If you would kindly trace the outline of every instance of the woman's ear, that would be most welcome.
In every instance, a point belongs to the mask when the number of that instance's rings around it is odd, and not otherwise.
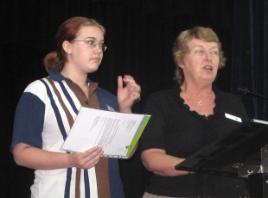
[[[68,41],[65,40],[62,44],[62,47],[67,54],[71,54],[72,50],[72,44]]]
[[[183,61],[181,61],[177,60],[176,65],[178,67],[182,69],[184,68],[184,66]]]

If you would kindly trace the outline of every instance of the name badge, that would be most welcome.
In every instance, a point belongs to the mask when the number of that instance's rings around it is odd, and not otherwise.
[[[239,117],[226,113],[225,112],[225,117],[231,120],[238,122],[242,122],[242,119]]]

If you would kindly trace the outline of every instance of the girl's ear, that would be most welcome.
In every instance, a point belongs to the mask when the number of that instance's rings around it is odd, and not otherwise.
[[[72,44],[68,41],[65,40],[62,44],[62,47],[67,54],[71,54],[72,52]]]

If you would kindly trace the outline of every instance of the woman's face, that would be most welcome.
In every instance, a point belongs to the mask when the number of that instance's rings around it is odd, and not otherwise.
[[[188,42],[188,50],[179,66],[181,67],[184,73],[185,80],[186,82],[190,82],[190,81],[198,83],[203,82],[207,84],[212,84],[216,77],[219,66],[220,54],[218,44],[215,42],[209,42],[195,38]]]
[[[71,42],[70,41],[69,46],[67,52],[68,59],[67,60],[68,64],[71,64],[81,71],[85,73],[92,73],[98,70],[100,64],[102,60],[103,56],[104,35],[102,30],[99,28],[95,26],[82,26],[78,33],[76,38]]]

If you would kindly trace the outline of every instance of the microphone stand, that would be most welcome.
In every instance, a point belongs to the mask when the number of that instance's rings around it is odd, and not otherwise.
[[[267,164],[268,158],[268,145],[266,145],[261,148],[261,157],[260,172],[255,173],[251,175],[249,175],[248,180],[247,180],[250,197],[255,198],[263,198],[267,196],[268,194],[268,162]],[[237,88],[237,90],[245,95],[250,95],[264,100],[268,100],[268,98],[267,96],[256,93],[253,92],[246,88]]]
[[[237,90],[245,95],[249,95],[260,98],[266,100],[268,100],[268,97],[267,96],[256,93],[253,92],[246,88],[237,88]]]

